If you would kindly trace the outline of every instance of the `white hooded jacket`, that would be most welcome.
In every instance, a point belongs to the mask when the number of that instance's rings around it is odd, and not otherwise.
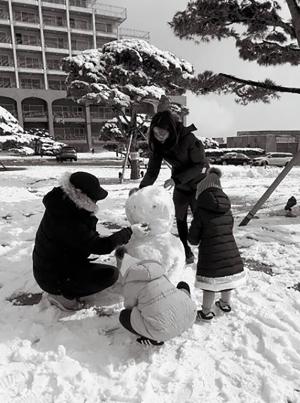
[[[132,309],[131,318],[131,325],[136,332],[141,335],[157,341],[166,341],[181,334],[193,325],[197,311],[196,305],[185,291],[177,289],[168,279],[164,274],[165,270],[160,263],[150,260],[139,261],[125,254],[122,265],[123,279],[123,292],[125,308]],[[124,273],[126,266],[128,267],[127,271]]]

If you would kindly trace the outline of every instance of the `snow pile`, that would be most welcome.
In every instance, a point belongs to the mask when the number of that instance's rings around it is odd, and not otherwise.
[[[224,314],[217,310],[213,323],[197,323],[189,331],[157,348],[145,349],[135,341],[136,337],[118,325],[118,313],[122,306],[119,296],[113,288],[97,296],[97,305],[108,309],[98,313],[92,308],[73,314],[63,314],[43,300],[39,304],[31,306],[16,306],[6,299],[21,292],[37,293],[41,291],[33,279],[31,256],[35,234],[44,211],[41,198],[57,183],[65,168],[58,166],[31,166],[22,171],[7,171],[0,176],[0,324],[1,328],[0,351],[0,401],[7,403],[41,403],[64,402],[89,403],[116,402],[149,403],[155,402],[258,403],[300,403],[300,300],[299,267],[300,245],[300,209],[295,206],[296,218],[286,218],[282,214],[285,203],[292,194],[299,200],[299,167],[294,167],[258,213],[246,227],[238,227],[239,223],[280,172],[279,168],[223,166],[222,186],[231,199],[235,223],[234,232],[248,271],[248,284],[233,294],[231,314]],[[99,202],[98,229],[101,235],[108,235],[120,227],[129,225],[124,211],[129,191],[138,184],[124,180],[123,185],[117,182],[119,168],[86,166],[85,170],[98,176],[101,184],[110,192],[106,200]],[[195,289],[191,280],[195,275],[195,265],[181,269],[182,280],[188,280],[196,306],[201,307],[201,292]],[[170,176],[169,168],[163,167],[157,182],[158,187]],[[115,264],[112,254],[100,257],[102,262]],[[81,169],[75,165],[69,168],[71,172]],[[175,223],[170,232],[176,233]]]
[[[27,133],[19,124],[17,119],[9,112],[4,108],[0,106],[0,150],[8,150],[13,153],[20,155],[32,155],[35,153],[36,143],[38,140],[40,143],[40,150],[46,154],[52,152],[52,155],[60,149],[64,144],[55,141],[49,137],[49,133],[44,130],[38,129],[32,129]]]

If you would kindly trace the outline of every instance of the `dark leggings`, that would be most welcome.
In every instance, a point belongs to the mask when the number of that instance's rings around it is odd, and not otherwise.
[[[173,200],[175,208],[175,214],[177,225],[178,234],[180,239],[184,246],[185,250],[190,249],[187,242],[188,234],[187,215],[189,206],[191,209],[192,213],[194,213],[196,206],[196,198],[195,200],[196,191],[184,192],[179,190],[175,187],[173,195]]]
[[[41,288],[46,291],[53,294],[62,295],[66,298],[71,299],[87,296],[103,290],[113,285],[118,280],[119,272],[117,268],[113,266],[97,263],[90,263],[88,262],[79,267],[73,267],[69,269],[69,275],[61,278],[57,280],[56,284],[45,284],[45,282],[38,281]]]

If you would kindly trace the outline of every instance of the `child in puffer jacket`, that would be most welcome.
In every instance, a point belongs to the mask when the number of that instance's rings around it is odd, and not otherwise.
[[[117,263],[122,277],[124,304],[125,309],[121,311],[119,318],[121,324],[132,333],[138,335],[137,342],[143,344],[162,345],[166,341],[181,334],[193,325],[197,312],[196,306],[190,296],[190,290],[188,284],[184,282],[179,282],[176,287],[171,283],[165,275],[165,270],[159,262],[152,260],[139,260],[128,255],[125,248],[121,247],[116,250]]]

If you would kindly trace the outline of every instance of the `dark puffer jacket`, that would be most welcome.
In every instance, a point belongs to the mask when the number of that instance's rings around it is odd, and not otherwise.
[[[199,251],[197,269],[197,276],[203,276],[213,278],[231,276],[243,272],[243,265],[241,257],[233,235],[233,218],[230,208],[231,206],[230,201],[226,194],[220,188],[208,188],[200,194],[197,200],[197,205],[193,220],[190,227],[188,241],[194,245],[199,245]]]
[[[61,187],[56,187],[44,197],[43,202],[46,208],[44,215],[37,231],[33,253],[33,268],[34,276],[38,284],[45,290],[49,292],[59,286],[60,281],[64,281],[75,270],[80,270],[88,261],[89,254],[109,254],[116,246],[127,242],[130,236],[126,236],[126,230],[119,231],[108,237],[100,237],[96,230],[97,218],[90,212],[82,208],[78,208],[74,202],[65,194]]]
[[[202,142],[196,138],[192,132],[196,129],[194,125],[187,127],[183,126],[181,122],[176,122],[176,130],[170,134],[170,137],[165,144],[161,144],[154,138],[152,128],[150,128],[150,132],[149,145],[151,152],[147,171],[143,179],[140,184],[140,188],[152,185],[158,177],[163,159],[169,163],[172,167],[172,177],[175,183],[176,189],[186,191],[195,191],[198,182],[204,178],[206,169],[208,167],[208,163],[206,159]]]

